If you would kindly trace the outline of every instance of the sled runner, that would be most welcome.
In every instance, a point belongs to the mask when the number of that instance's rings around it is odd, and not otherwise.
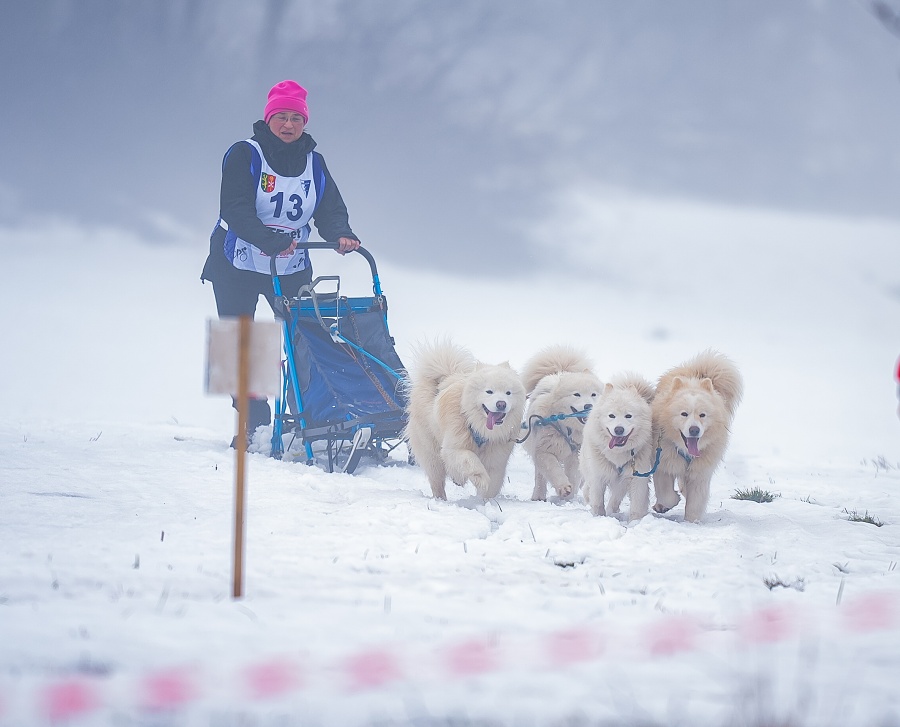
[[[347,297],[340,293],[340,276],[320,276],[301,288],[296,298],[284,298],[272,258],[272,273],[277,315],[282,321],[284,349],[281,395],[276,399],[273,418],[272,456],[281,459],[294,447],[301,446],[307,464],[320,464],[329,471],[353,473],[363,455],[369,455],[378,463],[385,463],[390,452],[401,443],[406,420],[403,381],[405,369],[396,352],[387,324],[387,301],[382,291],[375,261],[368,251],[361,247],[355,251],[369,263],[374,295],[366,297]],[[338,249],[338,243],[308,242],[301,246],[313,249]]]

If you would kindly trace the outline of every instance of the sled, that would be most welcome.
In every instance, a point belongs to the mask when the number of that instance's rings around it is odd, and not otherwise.
[[[378,464],[391,464],[388,455],[402,443],[406,418],[405,369],[395,350],[387,319],[388,305],[382,290],[375,260],[367,250],[361,247],[347,257],[358,255],[367,261],[371,272],[373,296],[354,297],[342,296],[340,275],[319,276],[301,288],[296,298],[286,298],[282,293],[273,256],[272,269],[276,316],[282,324],[284,354],[281,392],[274,405],[271,457],[284,459],[299,448],[307,464],[321,466],[329,472],[353,473],[364,455]],[[338,243],[308,242],[300,246],[310,249],[338,249]]]

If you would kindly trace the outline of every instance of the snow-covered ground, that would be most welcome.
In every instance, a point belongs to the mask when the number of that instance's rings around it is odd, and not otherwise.
[[[529,280],[478,267],[467,281],[423,273],[378,256],[378,240],[365,240],[378,262],[401,359],[420,341],[447,334],[486,361],[509,360],[518,367],[537,349],[552,343],[578,343],[592,356],[601,378],[629,368],[653,377],[709,346],[738,362],[747,384],[727,459],[714,478],[709,512],[699,526],[682,522],[683,507],[629,525],[615,517],[593,518],[583,503],[531,502],[532,470],[525,452],[515,451],[501,496],[485,503],[470,488],[449,490],[450,502],[434,502],[423,474],[398,450],[394,467],[363,465],[352,477],[267,458],[260,440],[249,457],[245,598],[230,598],[234,454],[228,447],[235,424],[228,400],[203,395],[206,319],[214,315],[212,289],[198,282],[205,248],[146,247],[119,230],[75,230],[62,222],[40,230],[2,228],[0,436],[0,724],[303,725],[900,725],[900,499],[900,424],[892,368],[900,350],[900,225],[873,220],[829,219],[584,190],[558,206],[556,222],[523,239],[522,254],[535,264]],[[361,258],[319,251],[314,258],[318,273],[342,273],[346,292],[368,293],[367,269]],[[731,497],[754,486],[778,496],[767,505]],[[852,513],[876,518],[882,526],[852,520]]]

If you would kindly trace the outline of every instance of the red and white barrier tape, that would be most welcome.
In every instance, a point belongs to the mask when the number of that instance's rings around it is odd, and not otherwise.
[[[641,625],[638,634],[610,626],[608,621],[519,638],[498,636],[474,638],[424,650],[420,647],[390,646],[362,649],[335,660],[318,662],[283,656],[241,666],[226,674],[200,667],[178,667],[132,677],[77,677],[47,680],[39,677],[0,680],[0,723],[21,721],[36,717],[54,722],[87,718],[110,710],[126,712],[175,712],[211,704],[247,704],[287,698],[324,687],[344,694],[381,689],[397,684],[472,678],[524,669],[547,670],[610,658],[635,660],[664,658],[722,647],[722,639],[729,650],[779,644],[812,633],[831,639],[897,629],[900,624],[900,595],[893,593],[872,593],[829,611],[810,614],[797,607],[768,607],[746,614],[731,624],[713,626],[705,619],[688,616],[665,616]]]

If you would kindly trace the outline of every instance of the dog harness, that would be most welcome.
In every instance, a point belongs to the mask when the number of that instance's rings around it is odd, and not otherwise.
[[[568,445],[573,453],[577,453],[579,449],[578,445],[575,444],[571,438],[572,431],[568,426],[564,432],[562,428],[557,422],[551,422],[550,424],[559,434]]]
[[[632,459],[633,476],[642,477],[649,477],[656,472],[660,463],[662,448],[658,443],[656,450],[654,466],[647,473],[640,473],[636,471],[634,457]]]
[[[471,436],[477,447],[481,447],[487,443],[487,439],[486,439],[480,435],[469,424],[469,431]]]
[[[591,409],[585,409],[576,412],[556,414],[541,418],[539,415],[531,415],[526,422],[521,425],[521,428],[528,430],[524,437],[516,440],[516,443],[524,443],[531,434],[533,426],[544,426],[551,425],[568,441],[570,440],[566,436],[554,422],[567,418],[575,417],[581,419],[586,419]],[[577,452],[577,447],[572,450]],[[569,442],[571,447],[573,443]]]
[[[687,453],[680,449],[677,445],[673,445],[676,451],[685,461],[688,466],[693,462],[694,458],[693,456]]]
[[[644,473],[638,472],[636,468],[635,453],[634,449],[631,450],[631,459],[629,463],[631,465],[632,471],[631,475],[637,477],[648,478],[656,472],[660,463],[662,448],[660,444],[662,438],[658,439],[655,457],[655,461],[653,466],[648,472]],[[621,476],[627,465],[623,465],[617,468],[617,472]]]

